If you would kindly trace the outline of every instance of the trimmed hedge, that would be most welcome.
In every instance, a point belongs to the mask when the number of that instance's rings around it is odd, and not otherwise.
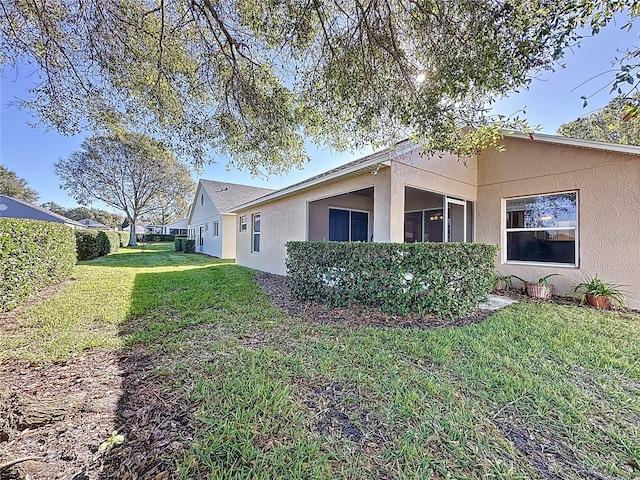
[[[128,247],[130,240],[130,232],[124,231],[118,231],[119,239],[120,239],[119,243],[121,248]]]
[[[184,247],[184,243],[183,242],[187,240],[187,236],[175,236],[174,243],[174,251],[177,252],[182,252]]]
[[[0,218],[0,311],[10,310],[21,304],[27,297],[36,293],[46,286],[61,282],[69,277],[76,262],[76,244],[73,230],[68,226],[56,223],[36,220]]]
[[[182,243],[183,245],[183,252],[186,253],[195,253],[195,240],[193,239],[183,239]]]
[[[142,240],[142,241],[147,242],[165,242],[174,241],[175,235],[155,234],[144,234]]]
[[[112,253],[117,252],[121,243],[119,232],[84,229],[75,231],[76,240],[77,256],[78,260],[82,261],[89,260]]]
[[[337,242],[295,242],[287,242],[287,255],[286,264],[290,289],[296,298],[319,301],[332,306],[348,306],[354,304],[370,305],[391,314],[406,314],[412,311],[452,318],[471,313],[493,288],[493,272],[497,246],[473,243],[359,243]]]

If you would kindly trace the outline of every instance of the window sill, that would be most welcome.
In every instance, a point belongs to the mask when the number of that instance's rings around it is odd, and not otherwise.
[[[574,264],[557,263],[537,262],[531,262],[507,260],[502,264],[509,265],[536,266],[545,267],[563,268],[572,269],[578,269],[580,265]]]

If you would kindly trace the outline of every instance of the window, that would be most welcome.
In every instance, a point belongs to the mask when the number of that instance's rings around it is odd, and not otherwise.
[[[204,203],[204,197],[202,193],[201,195],[201,205],[205,204]]]
[[[218,221],[214,221],[213,224],[213,237],[219,237],[219,223]]]
[[[207,223],[205,223],[205,231],[206,233],[209,229],[209,224]]]
[[[260,214],[253,214],[252,217],[252,253],[260,253],[260,243],[261,223]]]
[[[578,214],[577,191],[517,198],[506,200],[506,261],[511,262],[527,262],[554,264],[573,266],[578,266]]]
[[[243,232],[247,230],[247,216],[245,215],[246,216],[241,216],[239,219],[239,231]]]
[[[366,212],[329,208],[329,241],[361,241],[366,242],[369,236],[368,229],[368,213]]]

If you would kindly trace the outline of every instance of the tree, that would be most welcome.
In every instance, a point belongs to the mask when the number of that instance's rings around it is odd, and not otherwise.
[[[55,169],[62,181],[61,186],[82,205],[88,204],[93,200],[100,200],[124,213],[129,222],[131,234],[130,245],[136,245],[135,228],[137,220],[142,216],[151,214],[171,203],[173,198],[192,194],[195,188],[189,169],[177,160],[175,156],[158,142],[146,136],[129,132],[118,132],[107,135],[90,137],[82,143],[82,149],[55,164]]]
[[[591,114],[560,126],[558,130],[559,135],[589,140],[640,146],[640,118],[636,117],[625,118],[621,113],[629,102],[627,98],[615,97],[605,107]],[[630,99],[632,103],[640,103],[640,93],[636,93]]]
[[[1,165],[0,166],[0,194],[6,195],[11,197],[31,203],[35,203],[38,199],[39,195],[34,189],[30,188],[25,180],[17,176],[16,173]]]
[[[305,139],[339,149],[386,145],[411,135],[428,149],[472,153],[496,140],[498,127],[522,127],[521,119],[490,116],[487,105],[496,96],[527,85],[536,72],[553,67],[566,46],[579,40],[577,28],[587,25],[595,32],[609,23],[614,13],[628,9],[633,20],[640,12],[640,3],[633,0],[600,1],[592,0],[474,0],[372,0],[212,0],[104,1],[52,0],[46,3],[0,0],[0,63],[16,65],[25,58],[35,65],[42,81],[21,105],[34,111],[40,119],[66,133],[118,124],[162,140],[173,150],[199,165],[215,153],[229,157],[229,163],[257,174],[285,171],[306,161]],[[460,136],[460,126],[472,127],[467,135]]]
[[[99,209],[83,206],[71,208],[66,208],[57,204],[54,202],[47,202],[42,204],[42,207],[76,221],[82,220],[88,218],[104,224],[105,225],[111,228],[120,229],[123,222],[123,217],[119,215]]]

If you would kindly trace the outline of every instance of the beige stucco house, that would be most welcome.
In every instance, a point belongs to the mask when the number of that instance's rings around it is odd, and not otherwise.
[[[207,180],[203,179],[199,181],[187,221],[189,237],[196,240],[196,251],[216,257],[233,259],[236,255],[236,214],[231,212],[234,207],[273,192],[273,190],[237,184]]]
[[[495,244],[500,248],[495,268],[503,274],[513,274],[528,280],[535,280],[547,274],[559,273],[551,280],[560,294],[566,292],[586,274],[595,274],[607,281],[626,285],[632,295],[628,300],[629,306],[640,307],[640,147],[608,144],[540,134],[533,137],[511,134],[504,137],[505,152],[490,149],[475,157],[463,159],[449,154],[421,156],[419,148],[407,141],[307,180],[247,202],[229,211],[237,215],[235,228],[237,232],[235,252],[238,264],[278,274],[285,274],[286,241],[294,240],[406,242],[425,241],[471,241]]]

